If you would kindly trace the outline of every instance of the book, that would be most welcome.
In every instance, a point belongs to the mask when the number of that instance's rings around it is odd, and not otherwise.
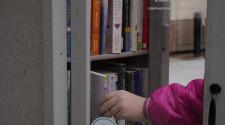
[[[138,17],[139,19],[138,10],[138,1],[140,0],[131,0],[131,7],[130,12],[131,24],[130,22],[131,26],[131,49],[130,47],[131,51],[137,51],[138,35]]]
[[[100,38],[100,7],[101,3],[100,5],[101,0],[92,0],[91,19],[91,55],[97,55],[99,54]]]
[[[148,74],[149,70],[148,68],[142,68],[142,77],[143,91],[143,96],[147,98],[149,96],[148,89],[149,79],[149,75],[148,77],[149,73]]]
[[[142,69],[140,68],[131,68],[133,67],[127,69],[134,71],[135,71],[134,80],[135,78],[135,90],[134,94],[141,96],[143,96],[143,92],[142,94],[143,90],[142,83]]]
[[[123,0],[123,9],[122,24],[122,32],[123,42],[123,46],[122,51],[125,52],[129,52],[130,50],[131,45],[130,45],[131,43],[130,36],[131,38],[130,31],[131,33],[130,28],[130,7],[131,3],[130,5],[130,0]]]
[[[147,50],[149,46],[149,10],[148,12],[149,1],[147,0],[143,0],[144,4],[143,2],[143,29],[142,44],[142,48],[143,50]]]
[[[122,7],[123,3],[122,0],[109,0],[108,20],[107,27],[106,45],[106,52],[109,53],[121,53],[122,45]]]
[[[100,117],[101,116],[99,107],[100,105],[101,99],[103,99],[107,88],[107,76],[104,74],[99,73],[92,71],[91,72],[91,100],[91,121],[92,121],[98,117]]]
[[[125,82],[126,82],[125,79],[126,68],[126,64],[113,62],[101,62],[97,64],[95,68],[96,69],[104,70],[117,73],[118,77],[117,88],[117,90],[125,90],[125,85],[126,87]]]
[[[90,72],[91,76],[91,121],[92,121],[97,118],[101,116],[100,109],[100,105],[101,101],[104,97],[108,93],[116,90],[116,84],[118,80],[116,73],[103,71],[92,71]]]
[[[66,11],[67,15],[66,17],[67,21],[67,62],[70,63],[71,61],[71,0],[67,0],[66,3],[67,13]]]
[[[137,48],[138,52],[140,50],[142,50],[142,38],[143,32],[142,34],[143,30],[143,0],[138,0],[138,16],[139,14],[138,18],[139,16],[138,21],[138,33],[137,38],[138,36],[137,40],[138,44],[137,42]]]
[[[106,94],[113,91],[117,90],[118,75],[116,72],[113,72],[101,70],[98,70],[94,71],[105,75],[106,75],[107,79],[107,89]]]
[[[105,49],[106,43],[106,39],[107,27],[108,11],[108,0],[101,0],[101,7],[100,22],[100,54],[104,54],[106,53]]]
[[[69,125],[70,124],[71,118],[71,0],[66,0],[66,15],[67,27],[66,31],[67,39],[66,44],[67,42],[67,117],[68,115],[67,119]]]
[[[134,94],[135,94],[135,77],[136,71],[128,70],[126,72],[126,91],[130,92]]]

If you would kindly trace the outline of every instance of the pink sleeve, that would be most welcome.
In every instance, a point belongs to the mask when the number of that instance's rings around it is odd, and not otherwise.
[[[184,87],[180,85],[175,83],[175,84],[168,85],[157,90],[147,99],[146,99],[144,107],[144,113],[147,118],[149,118],[153,125],[202,125],[203,109],[203,91],[204,81],[200,79],[196,80],[194,80],[189,83],[187,87]]]

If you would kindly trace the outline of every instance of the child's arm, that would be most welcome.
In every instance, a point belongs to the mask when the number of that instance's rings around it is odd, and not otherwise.
[[[203,91],[204,85],[203,80],[194,80],[189,83],[187,87],[184,87],[178,84],[172,84],[159,89],[154,92],[150,98],[145,101],[144,109],[145,113],[145,116],[150,119],[153,124],[154,125],[202,125],[203,113]]]
[[[152,96],[147,99],[137,96],[125,91],[116,91],[109,94],[104,98],[100,109],[103,114],[108,117],[115,116],[116,119],[124,119],[132,121],[143,121],[146,119],[150,119],[153,125],[198,125],[202,124],[203,104],[203,80],[194,80],[189,83],[187,87],[184,87],[178,84],[174,84],[168,85],[157,90],[152,94]]]

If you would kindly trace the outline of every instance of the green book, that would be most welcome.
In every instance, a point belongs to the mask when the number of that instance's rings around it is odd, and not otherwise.
[[[127,70],[126,73],[126,91],[128,91],[134,94],[135,92],[135,76],[136,72],[135,71]]]

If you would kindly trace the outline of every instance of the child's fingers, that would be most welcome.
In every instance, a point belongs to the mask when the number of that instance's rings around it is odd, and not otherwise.
[[[102,115],[109,118],[113,116],[108,110],[106,113],[107,114]]]
[[[120,111],[114,115],[114,118],[117,120],[121,120],[122,118],[122,113],[124,112]]]
[[[119,105],[115,105],[108,111],[113,115],[117,114],[120,110],[121,110]]]
[[[117,102],[117,98],[118,97],[114,96],[112,98],[108,100],[100,107],[100,111],[101,113],[105,113],[106,112],[114,106]]]
[[[110,99],[114,96],[116,95],[117,91],[113,91],[111,92],[105,96],[103,98],[100,103],[100,105],[103,105],[106,101]]]

